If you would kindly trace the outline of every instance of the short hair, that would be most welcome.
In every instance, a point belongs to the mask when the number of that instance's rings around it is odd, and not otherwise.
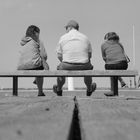
[[[73,27],[74,29],[79,30],[79,26],[75,26],[77,27]]]
[[[112,40],[119,41],[119,36],[114,32],[110,32],[108,33],[104,36],[104,40]]]
[[[77,30],[79,30],[79,26],[78,22],[74,20],[70,20],[65,27],[67,29],[69,27],[73,28]]]
[[[36,32],[40,33],[40,31],[39,27],[38,27],[34,25],[31,25],[27,28],[26,33],[26,37],[30,37],[36,41],[35,31]]]
[[[77,30],[79,30],[79,26],[74,27],[72,26],[68,26],[67,28],[66,26],[66,30],[69,28],[73,29],[71,28],[73,28]]]

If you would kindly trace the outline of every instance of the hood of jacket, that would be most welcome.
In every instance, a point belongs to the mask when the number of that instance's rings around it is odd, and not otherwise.
[[[30,37],[23,37],[21,40],[20,45],[23,46],[31,40],[33,39]]]
[[[115,45],[113,44],[118,44],[119,42],[118,41],[108,40],[105,42],[108,44]]]

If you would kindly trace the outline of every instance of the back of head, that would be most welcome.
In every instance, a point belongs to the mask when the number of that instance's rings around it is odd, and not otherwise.
[[[119,41],[119,36],[114,32],[110,32],[108,33],[104,36],[104,40],[110,40]]]
[[[38,27],[34,25],[30,25],[27,29],[26,32],[26,37],[30,37],[36,41],[36,33],[35,35],[36,32],[40,33],[40,31],[39,27]]]
[[[77,22],[74,20],[70,20],[65,27],[67,29],[69,27],[71,27],[77,30],[79,30],[79,26],[78,22]]]

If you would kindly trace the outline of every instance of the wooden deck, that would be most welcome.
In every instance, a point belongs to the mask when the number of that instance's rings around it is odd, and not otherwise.
[[[50,140],[69,140],[73,139],[92,140],[137,140],[140,138],[140,90],[120,90],[121,96],[114,97],[108,98],[104,96],[104,90],[98,91],[98,90],[90,97],[86,97],[85,91],[78,91],[72,92],[64,91],[63,97],[58,97],[51,91],[45,91],[46,97],[37,97],[37,91],[20,91],[19,97],[13,97],[9,91],[0,91],[0,140]],[[78,126],[73,125],[75,124],[79,125],[80,133],[75,130]],[[78,134],[81,136],[74,137]]]

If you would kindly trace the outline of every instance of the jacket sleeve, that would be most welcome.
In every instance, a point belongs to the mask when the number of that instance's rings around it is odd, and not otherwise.
[[[122,49],[123,53],[124,51],[125,53],[123,45],[120,43],[118,43]]]
[[[106,62],[106,54],[105,53],[103,43],[101,46],[101,51],[103,60]]]
[[[48,57],[47,54],[46,50],[42,41],[40,41],[40,53],[41,57],[43,57],[46,61]]]
[[[91,59],[92,55],[92,47],[90,41],[88,41],[88,55],[89,61]]]

